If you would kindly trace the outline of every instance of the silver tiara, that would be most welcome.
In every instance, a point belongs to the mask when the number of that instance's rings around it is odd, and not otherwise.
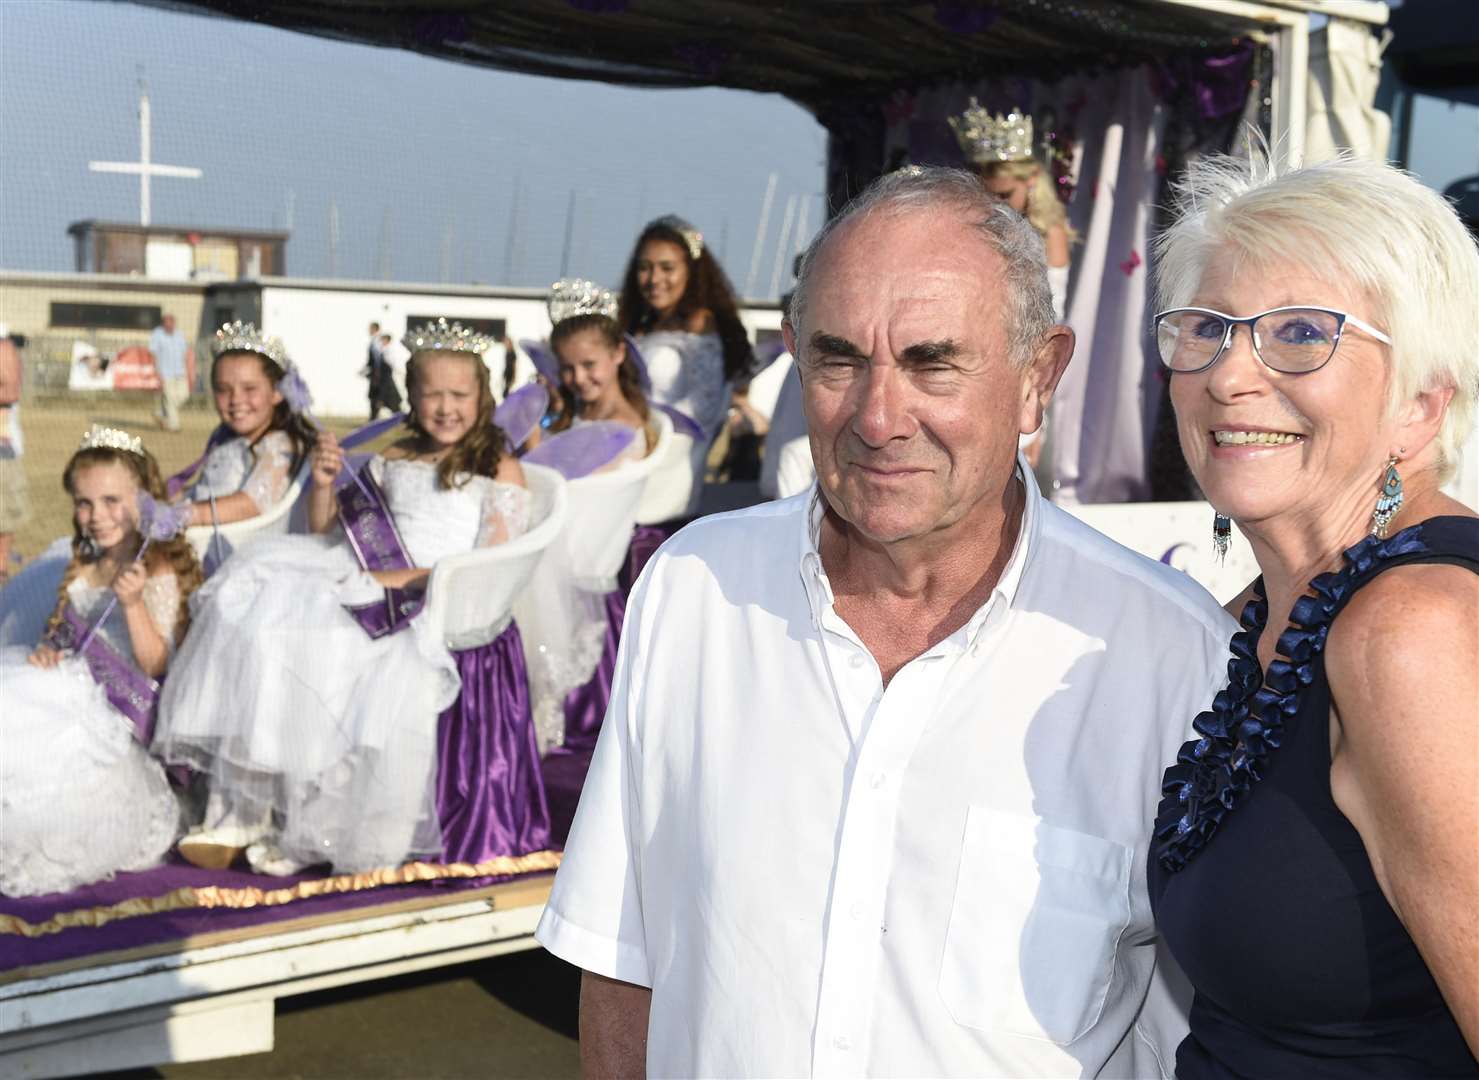
[[[455,321],[449,324],[445,318],[438,318],[421,326],[409,329],[401,341],[404,346],[411,354],[426,351],[466,352],[480,357],[493,346],[494,340],[491,336],[463,326]]]
[[[217,358],[228,352],[251,352],[263,356],[285,371],[290,364],[285,347],[279,338],[270,337],[259,331],[253,323],[237,320],[226,324],[217,330],[211,345],[212,357]]]
[[[701,257],[703,250],[703,237],[700,231],[685,220],[675,215],[664,215],[649,223],[648,228],[663,227],[675,232],[682,237],[691,259],[696,261]]]
[[[1014,108],[1005,115],[991,114],[973,97],[960,117],[951,117],[948,121],[966,158],[972,163],[979,165],[1010,162],[1024,162],[1033,160],[1033,122],[1031,117]]]
[[[589,280],[576,278],[558,280],[552,286],[547,302],[547,309],[552,325],[556,325],[570,318],[588,315],[597,315],[612,319],[616,317],[618,310],[618,300],[612,292]]]
[[[88,449],[107,448],[135,454],[141,456],[145,453],[141,437],[129,435],[126,431],[94,424],[83,437],[80,443],[80,449]]]

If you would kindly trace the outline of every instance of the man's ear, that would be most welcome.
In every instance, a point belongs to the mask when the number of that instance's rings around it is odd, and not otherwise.
[[[802,374],[802,366],[800,357],[796,330],[789,318],[785,317],[782,322],[781,331],[786,349],[792,355],[794,367],[798,374],[799,379]]]
[[[1038,430],[1058,384],[1072,358],[1076,336],[1071,328],[1062,324],[1053,325],[1044,335],[1023,374],[1023,403],[1020,418],[1020,431],[1028,434]]]

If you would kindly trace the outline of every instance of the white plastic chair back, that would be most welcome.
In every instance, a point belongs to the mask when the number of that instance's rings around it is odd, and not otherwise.
[[[239,521],[221,525],[217,529],[208,524],[188,528],[185,534],[187,541],[203,564],[213,547],[214,535],[219,532],[219,551],[223,557],[263,535],[277,535],[287,531],[288,520],[305,487],[310,471],[309,463],[304,461],[287,492],[265,513]]]
[[[508,625],[514,600],[534,572],[546,548],[560,536],[566,525],[568,508],[567,483],[556,470],[536,465],[524,464],[525,482],[532,496],[531,527],[526,533],[505,543],[443,558],[432,569],[423,618],[439,628],[448,647],[459,650],[477,647],[492,641]]]
[[[694,455],[700,452],[706,455],[707,445],[700,449],[696,441],[689,435],[675,432],[669,417],[655,409],[651,417],[659,432],[658,445],[649,457],[655,463],[637,506],[635,524],[656,524],[687,516],[690,506],[695,504],[702,489],[695,491],[695,476]]]
[[[616,587],[616,577],[626,558],[639,506],[650,478],[662,464],[673,434],[671,423],[665,414],[653,413],[658,435],[656,443],[645,458],[624,463],[611,471],[592,474],[568,482],[570,513],[561,541],[564,546],[563,561],[575,586],[593,593],[607,593]]]
[[[0,647],[21,646],[32,648],[38,643],[58,599],[58,590],[71,556],[71,537],[62,537],[52,543],[43,553],[32,560],[0,589]]]

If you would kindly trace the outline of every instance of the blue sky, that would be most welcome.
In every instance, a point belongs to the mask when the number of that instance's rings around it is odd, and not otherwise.
[[[739,287],[747,277],[767,177],[779,173],[756,294],[767,294],[784,206],[791,195],[808,204],[809,231],[821,224],[826,134],[808,112],[779,96],[720,90],[655,91],[511,74],[433,60],[406,52],[350,45],[243,23],[90,0],[0,0],[0,268],[71,270],[67,223],[84,218],[137,221],[138,178],[88,172],[88,160],[133,161],[137,156],[136,86],[141,66],[152,101],[154,161],[203,168],[203,180],[157,179],[152,183],[153,222],[264,228],[285,226],[291,205],[290,274],[321,277],[330,271],[330,201],[338,205],[338,276],[379,278],[388,260],[392,280],[473,281],[544,287],[559,274],[570,191],[577,192],[570,271],[611,283],[618,278],[639,224],[664,212],[682,213],[705,233]],[[511,205],[517,185],[520,195],[519,258],[512,281],[504,282]]]
[[[754,295],[768,296],[784,207],[792,195],[805,207],[810,233],[823,219],[825,132],[805,110],[781,97],[722,90],[656,91],[510,74],[235,22],[92,0],[0,0],[0,268],[71,270],[67,223],[77,219],[138,220],[137,178],[88,172],[88,160],[134,160],[137,154],[136,88],[141,69],[151,89],[155,161],[203,168],[203,180],[159,179],[152,184],[155,223],[270,228],[292,224],[287,270],[298,277],[330,274],[330,202],[338,211],[337,275],[349,277],[545,286],[559,274],[570,192],[577,192],[569,271],[615,283],[640,223],[667,211],[687,215],[707,236],[739,288],[746,284],[767,176],[779,174]],[[1479,107],[1418,100],[1412,168],[1433,187],[1479,171]],[[519,190],[514,273],[506,277],[511,208]]]

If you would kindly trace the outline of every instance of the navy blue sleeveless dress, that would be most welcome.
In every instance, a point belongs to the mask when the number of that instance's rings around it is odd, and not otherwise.
[[[1200,738],[1186,744],[1165,777],[1149,874],[1150,895],[1159,931],[1196,989],[1188,1037],[1177,1050],[1177,1078],[1479,1077],[1479,1067],[1410,936],[1381,893],[1360,836],[1333,801],[1330,785],[1329,714],[1331,702],[1322,649],[1330,626],[1354,593],[1386,569],[1411,563],[1450,563],[1479,571],[1479,519],[1438,516],[1383,540],[1371,536],[1346,551],[1342,570],[1317,577],[1295,607],[1266,676],[1260,672],[1255,649],[1267,615],[1260,578],[1232,642],[1228,686],[1195,722]]]

